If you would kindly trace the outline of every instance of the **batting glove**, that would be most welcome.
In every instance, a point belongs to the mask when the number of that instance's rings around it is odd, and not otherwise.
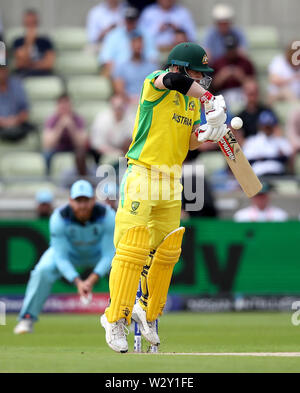
[[[226,134],[228,132],[227,127],[225,124],[220,125],[222,126],[217,127],[213,127],[207,123],[197,128],[195,132],[198,140],[200,142],[210,141],[211,142],[217,142],[221,140]]]
[[[226,122],[227,117],[226,112],[226,106],[224,98],[222,95],[214,96],[211,93],[207,92],[201,97],[200,101],[204,104],[207,123],[213,127],[219,127]]]

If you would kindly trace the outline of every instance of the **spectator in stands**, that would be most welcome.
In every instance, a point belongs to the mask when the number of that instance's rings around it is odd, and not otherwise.
[[[226,45],[225,47],[224,37],[231,33],[235,34],[238,38],[238,49],[241,53],[245,53],[247,46],[247,42],[246,38],[244,34],[240,29],[233,25],[234,14],[234,10],[228,5],[222,4],[217,4],[213,9],[212,14],[214,25],[208,28],[204,36],[203,45],[207,53],[208,58],[212,61],[216,61],[216,60],[224,55],[226,51]]]
[[[156,3],[156,0],[127,0],[127,2],[130,6],[135,8],[138,9],[139,13],[140,13],[148,6],[154,3]]]
[[[40,218],[50,218],[51,215],[53,211],[53,205],[54,197],[51,191],[47,189],[42,189],[36,193],[35,199],[36,201],[36,209],[37,217]]]
[[[132,56],[130,60],[116,66],[112,75],[114,90],[117,95],[122,95],[129,103],[137,104],[140,93],[140,88],[143,84],[144,78],[158,68],[156,64],[146,61],[143,56],[144,48],[143,37],[139,32],[131,34],[131,46]]]
[[[186,30],[185,30],[181,28],[176,28],[174,32],[174,38],[173,47],[174,47],[179,44],[184,42],[188,42],[189,41],[188,36]]]
[[[73,111],[72,104],[68,95],[65,93],[58,98],[56,111],[46,122],[43,137],[43,147],[47,170],[47,174],[50,174],[50,168],[51,160],[54,154],[60,152],[74,152],[77,170],[78,174],[82,176],[87,175],[86,162],[86,156],[88,145],[88,137],[85,128],[83,119]]]
[[[108,110],[100,112],[95,119],[91,127],[90,140],[91,147],[97,151],[102,155],[110,156],[117,161],[120,156],[124,156],[127,152],[132,139],[132,134],[135,118],[135,113],[129,110],[123,96],[116,95],[111,98],[111,106]]]
[[[239,222],[273,222],[286,221],[288,218],[288,214],[283,210],[277,207],[271,205],[270,195],[271,187],[269,183],[264,183],[261,191],[255,196],[251,199],[251,204],[249,207],[242,209],[238,211],[234,214],[234,221]]]
[[[124,4],[119,0],[106,0],[91,9],[88,14],[87,21],[87,34],[89,43],[93,45],[97,48],[103,40],[108,33],[123,22],[124,15]]]
[[[150,5],[149,7],[145,8],[141,15],[139,24],[141,29],[144,29],[150,32],[156,44],[160,51],[169,51],[172,47],[175,40],[175,30],[179,28],[185,30],[189,41],[196,41],[196,26],[190,12],[186,8],[181,5],[176,4],[176,0],[157,0],[157,4]]]
[[[243,147],[244,152],[256,174],[260,176],[285,175],[288,162],[292,153],[292,149],[290,144],[286,138],[279,136],[277,136],[275,131],[278,121],[272,112],[266,110],[261,113],[258,120],[259,132],[254,136],[249,137],[246,141]]]
[[[24,36],[17,38],[13,44],[13,53],[15,65],[15,72],[24,77],[29,76],[42,76],[52,74],[55,61],[55,53],[53,45],[51,41],[48,37],[40,35],[38,31],[39,25],[39,17],[36,11],[31,9],[25,11],[23,18],[23,24],[25,31]]]
[[[288,119],[287,124],[287,136],[291,144],[293,152],[291,164],[291,168],[293,172],[294,170],[294,165],[296,156],[300,153],[300,105],[297,109],[292,112]]]
[[[267,110],[271,112],[275,117],[275,114],[271,108],[260,102],[259,97],[259,89],[257,81],[253,79],[246,79],[243,85],[244,93],[246,99],[246,103],[245,107],[241,112],[237,114],[243,121],[243,129],[238,132],[243,131],[243,135],[246,139],[250,136],[256,135],[258,131],[258,120],[259,116],[263,111]],[[280,134],[279,128],[277,125],[277,134]]]
[[[174,40],[172,44],[170,44],[170,48],[172,48],[181,43],[190,41],[189,40],[186,31],[180,28],[176,28],[174,32]],[[160,52],[159,60],[163,67],[167,62],[168,52]]]
[[[300,99],[300,66],[299,62],[300,58],[296,62],[295,55],[295,50],[292,49],[292,43],[286,47],[285,53],[277,56],[273,59],[269,66],[269,99],[270,103],[280,100],[293,100]]]
[[[245,102],[245,95],[242,87],[245,79],[255,77],[255,69],[251,61],[245,56],[247,55],[241,53],[238,48],[239,42],[238,36],[234,33],[230,33],[224,36],[224,43],[226,50],[224,55],[220,57],[217,61],[213,63],[214,74],[212,88],[220,94],[224,95],[226,103],[230,107],[235,105],[241,102]]]
[[[9,71],[7,66],[0,65],[0,139],[10,141],[18,141],[22,139],[30,132],[35,130],[34,126],[28,122],[29,114],[29,105],[23,85],[21,80],[13,76],[9,76]]]
[[[137,32],[142,33],[144,44],[144,51],[143,56],[146,61],[156,61],[158,54],[154,43],[149,34],[146,30],[142,31],[137,28],[138,16],[138,10],[129,6],[125,11],[125,21],[123,25],[115,29],[108,34],[103,41],[103,45],[99,54],[99,62],[102,67],[102,74],[110,77],[115,65],[128,61],[132,58],[131,41],[131,36]]]

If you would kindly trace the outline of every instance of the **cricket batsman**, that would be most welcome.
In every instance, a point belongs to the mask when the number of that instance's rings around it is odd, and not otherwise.
[[[94,190],[91,184],[84,180],[79,180],[72,185],[70,192],[69,204],[55,210],[50,219],[50,246],[44,253],[32,272],[28,283],[22,308],[19,315],[19,322],[14,330],[15,334],[29,333],[33,332],[33,325],[39,315],[55,281],[62,277],[77,287],[79,295],[87,299],[92,292],[94,284],[109,271],[115,251],[113,241],[115,218],[115,211],[109,206],[95,202]],[[81,280],[80,276],[76,269],[80,267],[93,267],[93,271],[86,280]]]
[[[156,330],[155,321],[163,312],[174,267],[180,257],[182,240],[185,229],[180,226],[181,198],[182,185],[180,181],[182,164],[189,150],[197,149],[202,142],[209,141],[217,142],[228,132],[225,125],[226,117],[226,106],[222,96],[214,96],[207,90],[212,79],[205,74],[214,71],[208,65],[208,58],[203,48],[194,43],[181,43],[173,48],[168,57],[168,69],[155,71],[146,78],[143,84],[133,134],[133,139],[126,156],[128,160],[128,167],[121,184],[119,205],[116,217],[114,239],[116,251],[112,264],[109,283],[110,287],[110,304],[101,318],[101,323],[106,332],[106,341],[110,348],[117,352],[128,352],[128,345],[126,337],[131,318],[138,323],[142,334],[151,345],[160,345],[160,340]],[[200,128],[200,104],[205,104],[207,125]],[[140,279],[142,288],[142,295],[135,305],[135,299]]]

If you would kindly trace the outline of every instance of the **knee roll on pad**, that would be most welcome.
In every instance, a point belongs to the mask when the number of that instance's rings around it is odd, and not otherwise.
[[[170,72],[168,72],[163,78],[163,83],[166,88],[170,90],[175,90],[185,95],[187,93],[194,81],[193,79],[186,76],[180,73]]]
[[[147,309],[147,320],[152,321],[156,320],[158,316],[162,314],[165,305],[173,271],[175,265],[178,261],[181,253],[181,247],[183,235],[185,231],[185,228],[181,227],[167,235],[156,251],[149,271],[147,280],[149,293],[149,297]]]
[[[144,226],[132,227],[124,234],[119,242],[113,262],[109,280],[111,302],[106,311],[107,318],[110,323],[115,322],[122,318],[126,318],[129,325],[130,323],[132,309],[134,304],[139,283],[140,276],[149,254],[150,246],[149,247],[150,234],[148,228]]]

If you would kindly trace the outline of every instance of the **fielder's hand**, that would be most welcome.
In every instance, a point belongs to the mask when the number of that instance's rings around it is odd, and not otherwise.
[[[207,123],[197,128],[195,132],[197,136],[199,142],[206,142],[204,141],[216,142],[220,141],[226,134],[228,132],[227,127],[225,124],[220,125],[222,126],[217,127],[213,127],[209,124]]]

